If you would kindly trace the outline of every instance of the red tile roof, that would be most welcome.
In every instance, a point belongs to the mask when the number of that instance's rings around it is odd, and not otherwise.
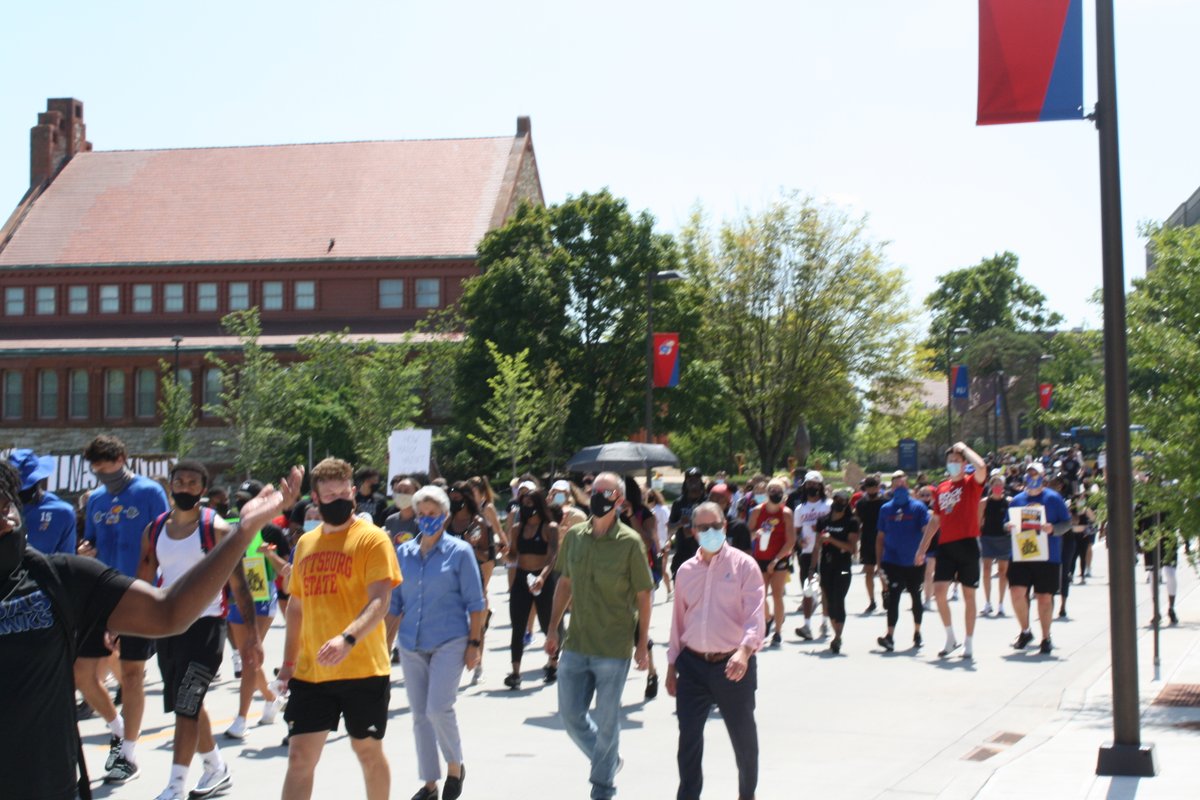
[[[373,258],[472,256],[500,206],[507,207],[513,188],[504,178],[516,150],[513,136],[495,138],[364,142],[205,149],[90,152],[78,153],[39,196],[0,253],[0,267],[85,264],[143,264]]]
[[[113,351],[131,353],[135,352],[160,353],[172,351],[173,341],[163,336],[141,337],[130,336],[106,338],[10,339],[0,339],[0,355],[28,355],[38,353],[58,354]],[[462,334],[446,334],[406,332],[378,332],[374,333],[349,333],[346,338],[353,342],[373,341],[379,344],[424,343],[439,341],[458,341]],[[220,334],[183,337],[180,350],[187,351],[233,350],[240,349],[239,338]],[[257,341],[266,349],[294,349],[299,340],[313,334],[262,334]]]

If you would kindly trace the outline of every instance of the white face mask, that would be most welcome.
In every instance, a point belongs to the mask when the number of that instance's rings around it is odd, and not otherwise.
[[[413,495],[411,494],[397,492],[393,494],[393,500],[398,509],[405,510],[410,509],[412,506]]]

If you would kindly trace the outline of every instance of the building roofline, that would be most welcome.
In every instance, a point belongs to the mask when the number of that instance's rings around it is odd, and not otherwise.
[[[0,264],[0,271],[103,268],[105,269],[167,267],[187,266],[192,267],[220,267],[244,265],[371,263],[399,262],[404,263],[441,262],[453,261],[474,260],[478,257],[477,253],[456,255],[404,256],[380,256],[259,259],[239,259],[216,261],[168,261],[71,263],[59,264]]]

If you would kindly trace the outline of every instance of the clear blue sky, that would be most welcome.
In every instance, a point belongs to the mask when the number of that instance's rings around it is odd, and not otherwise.
[[[1073,324],[1099,325],[1099,312],[1087,302],[1101,279],[1096,131],[1088,122],[974,127],[978,4],[969,0],[815,0],[718,2],[518,0],[439,2],[80,2],[54,3],[21,3],[6,9],[0,64],[0,217],[6,216],[28,186],[28,132],[49,96],[83,99],[90,140],[100,150],[511,134],[518,114],[530,115],[547,200],[605,186],[656,216],[663,231],[677,230],[698,201],[717,219],[761,207],[789,187],[869,215],[871,236],[888,242],[888,257],[907,271],[914,305],[932,289],[937,275],[1007,248],[1019,254],[1023,272]],[[1145,270],[1138,222],[1164,219],[1200,185],[1200,105],[1194,101],[1195,40],[1200,24],[1197,0],[1117,0],[1118,60],[1127,273],[1133,277]],[[1085,0],[1085,105],[1095,102],[1093,2]]]

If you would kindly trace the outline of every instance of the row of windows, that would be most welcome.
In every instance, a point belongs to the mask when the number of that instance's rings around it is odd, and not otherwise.
[[[73,369],[65,371],[65,387],[62,380],[63,372],[55,370],[40,370],[36,374],[35,418],[42,420],[59,419],[61,394],[65,388],[68,419],[83,420],[91,416],[92,375],[88,369]],[[131,382],[125,370],[105,370],[101,379],[103,418],[122,419],[126,413],[128,393],[132,392],[134,417],[150,419],[157,417],[158,372],[144,367],[133,372]],[[24,413],[25,373],[7,370],[3,375],[0,397],[0,418],[6,421],[22,420]],[[209,405],[219,402],[221,387],[221,373],[216,367],[203,370],[202,404]],[[180,369],[179,382],[191,392],[194,382],[193,370]]]
[[[66,287],[66,314],[89,314],[94,306],[99,313],[121,313],[125,304],[133,313],[152,313],[159,309],[171,313],[185,312],[187,305],[187,285],[178,282],[159,285],[142,283],[131,285],[127,296],[123,296],[123,285],[109,284],[94,287],[79,285]],[[54,315],[60,313],[58,286],[40,286],[33,289],[32,309],[27,302],[29,293],[26,287],[7,287],[4,292],[4,315],[9,316],[23,316],[31,311],[37,315]],[[221,285],[213,282],[195,284],[191,307],[198,312],[216,312],[220,310]],[[251,307],[251,284],[247,282],[232,282],[225,285],[225,311],[245,310]],[[284,311],[285,285],[283,281],[266,281],[261,284],[261,296],[257,304],[265,311]],[[292,286],[292,310],[313,310],[316,306],[316,283],[312,281],[293,281]]]
[[[80,285],[66,287],[66,314],[89,314],[94,306],[100,314],[122,314],[125,304],[132,313],[152,313],[158,310],[169,313],[182,313],[188,309],[188,285],[181,283],[152,284],[140,283],[129,286],[127,296],[120,284],[106,284],[95,287]],[[254,297],[251,282],[237,281],[224,284],[205,282],[194,284],[190,308],[197,312],[242,311],[256,304],[262,311],[282,311],[285,307],[285,283],[281,281],[265,281],[258,285],[258,297]],[[42,315],[59,315],[59,286],[33,286],[31,306],[28,287],[5,287],[3,308],[5,316]],[[378,308],[384,310],[407,308],[405,279],[379,279],[378,284]],[[441,280],[436,278],[414,279],[414,302],[417,309],[438,308],[441,304]],[[315,310],[317,299],[316,281],[291,281],[291,311]]]

